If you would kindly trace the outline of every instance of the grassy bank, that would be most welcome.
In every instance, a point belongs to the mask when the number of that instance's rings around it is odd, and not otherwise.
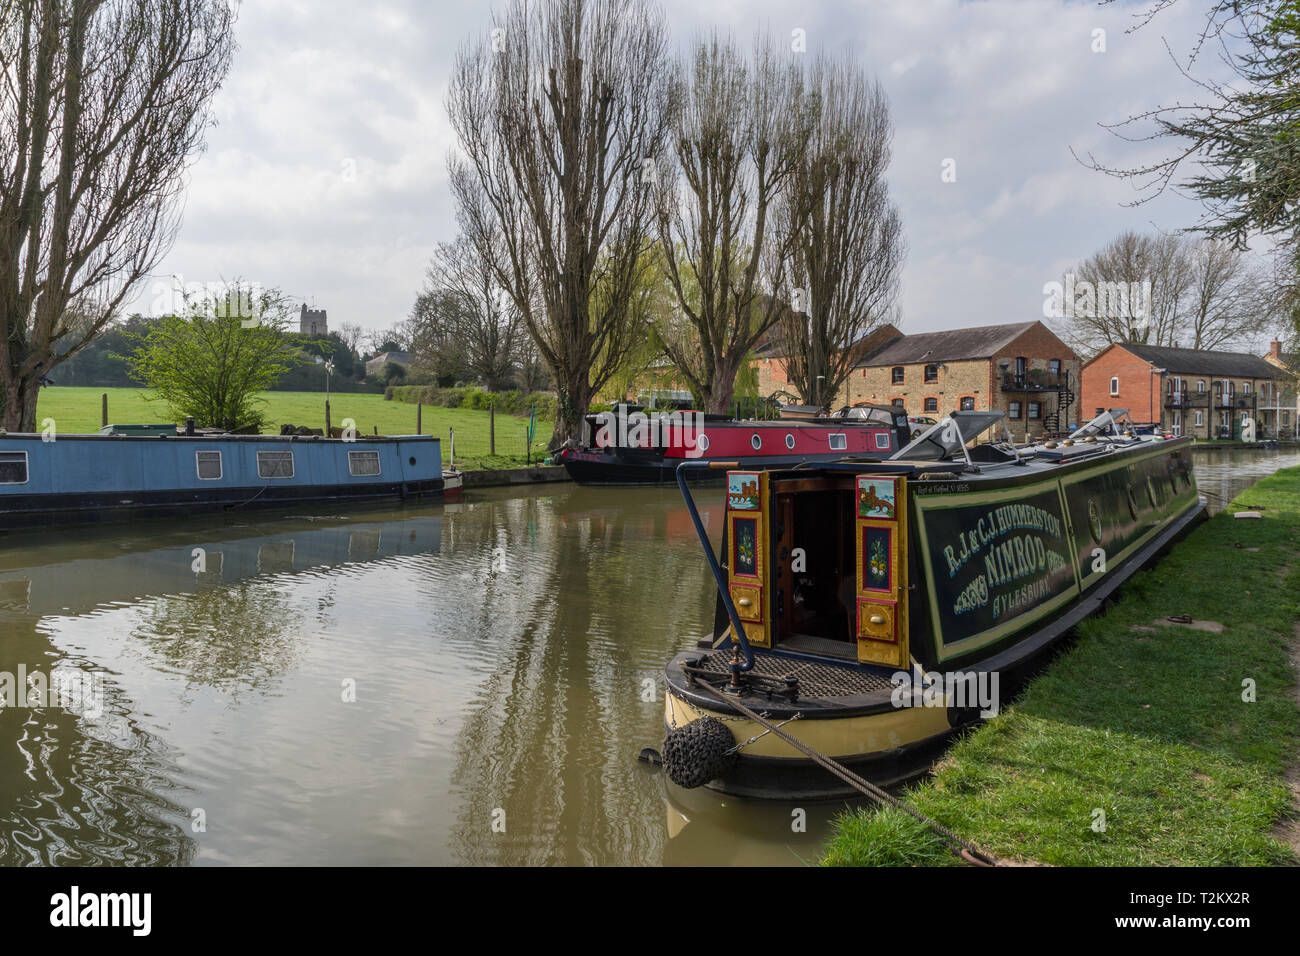
[[[524,466],[526,420],[508,415],[496,415],[496,456],[489,455],[489,413],[470,409],[424,407],[422,415],[422,432],[441,437],[444,462],[450,457],[448,434],[452,427],[456,432],[457,465],[469,469],[506,468]],[[150,392],[143,389],[54,387],[41,390],[38,407],[38,421],[53,417],[57,431],[68,433],[97,431],[101,424],[101,394],[109,393],[109,421],[117,424],[166,421],[168,412],[161,403],[149,400]],[[344,418],[352,418],[361,434],[415,434],[417,406],[385,400],[381,394],[336,394],[330,396],[332,424],[339,426]],[[270,422],[265,430],[277,434],[282,423],[324,428],[324,393],[288,392],[262,392]],[[545,457],[545,446],[550,437],[551,424],[539,422],[532,461]]]
[[[1083,622],[1079,642],[1030,685],[1018,703],[958,742],[928,781],[909,792],[914,805],[961,835],[1005,858],[1060,865],[1251,865],[1296,863],[1292,849],[1274,835],[1291,802],[1284,775],[1296,755],[1300,724],[1291,660],[1300,606],[1300,469],[1291,467],[1245,491],[1228,511],[1262,505],[1261,521],[1218,515],[1178,545],[1157,566],[1134,577],[1110,612]],[[892,811],[847,813],[840,821],[823,860],[829,865],[899,865],[960,863],[909,817]],[[1176,613],[1226,625],[1221,635],[1158,622]],[[1243,680],[1254,681],[1256,701],[1244,702]],[[1093,829],[1101,810],[1106,829]]]

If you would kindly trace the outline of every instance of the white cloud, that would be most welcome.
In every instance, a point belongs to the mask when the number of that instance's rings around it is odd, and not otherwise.
[[[679,44],[714,26],[746,37],[758,27],[783,40],[795,26],[806,30],[809,49],[849,50],[879,77],[891,100],[896,131],[890,181],[911,246],[902,295],[905,322],[915,330],[1036,318],[1041,314],[1041,284],[1125,229],[1178,228],[1194,223],[1200,207],[1172,195],[1135,209],[1121,205],[1135,197],[1130,186],[1085,168],[1069,150],[1126,166],[1159,153],[1160,146],[1123,143],[1097,126],[1188,94],[1188,87],[1164,54],[1162,35],[1182,50],[1203,15],[1197,4],[1177,4],[1147,29],[1124,33],[1147,3],[1100,6],[1090,2],[899,0],[893,3],[815,2],[793,11],[785,0],[732,0],[724,5],[672,0],[665,7],[674,39]],[[244,276],[327,307],[331,320],[384,328],[407,315],[434,243],[456,233],[444,162],[454,141],[442,104],[455,48],[488,27],[487,4],[430,5],[413,0],[386,0],[365,5],[363,16],[350,2],[244,4],[238,29],[241,48],[214,109],[220,124],[209,135],[209,150],[193,168],[184,225],[159,274],[181,273],[192,282]],[[941,183],[941,162],[956,158],[958,182]],[[1107,52],[1092,53],[1092,29],[1107,29]],[[149,306],[147,284],[136,307]]]

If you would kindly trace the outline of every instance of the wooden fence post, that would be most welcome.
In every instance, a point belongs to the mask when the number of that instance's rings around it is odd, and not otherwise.
[[[490,402],[489,410],[490,412],[490,455],[495,457],[495,431],[494,402]]]

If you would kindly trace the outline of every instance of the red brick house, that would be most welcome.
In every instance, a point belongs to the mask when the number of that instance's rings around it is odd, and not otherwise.
[[[1115,343],[1105,349],[1082,367],[1082,405],[1085,418],[1110,408],[1127,408],[1134,421],[1157,423],[1168,433],[1203,439],[1230,438],[1239,435],[1243,418],[1254,419],[1258,437],[1275,436],[1278,423],[1269,417],[1269,409],[1277,405],[1276,396],[1285,384],[1285,372],[1253,354]]]

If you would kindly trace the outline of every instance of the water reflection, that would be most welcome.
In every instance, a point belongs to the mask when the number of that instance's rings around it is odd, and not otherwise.
[[[674,490],[551,487],[477,492],[460,504],[303,517],[246,517],[14,536],[0,542],[0,672],[59,664],[106,673],[106,713],[99,721],[51,708],[0,711],[0,863],[790,864],[814,862],[840,803],[788,805],[674,790],[634,755],[662,739],[662,664],[712,624],[712,587],[688,517]],[[1201,486],[1228,497],[1241,485],[1230,473],[1262,473],[1300,461],[1300,454],[1196,453]],[[710,532],[721,535],[721,488],[699,494]]]

